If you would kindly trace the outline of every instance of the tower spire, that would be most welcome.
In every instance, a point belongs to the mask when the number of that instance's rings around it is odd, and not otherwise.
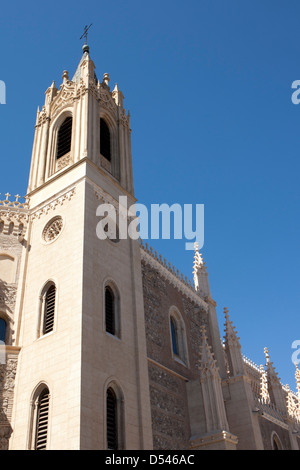
[[[199,379],[189,384],[189,392],[193,393],[194,397],[197,397],[193,404],[198,409],[193,409],[192,418],[192,434],[209,433],[213,433],[229,430],[228,425],[222,392],[221,380],[215,358],[208,341],[206,329],[203,324],[200,328],[200,334],[201,340],[199,347]],[[204,410],[205,422],[200,427],[196,417],[198,410]]]
[[[244,375],[245,373],[245,369],[242,355],[241,350],[240,340],[234,327],[232,322],[229,317],[228,309],[225,306],[224,310],[225,320],[225,349],[227,356],[231,376]]]
[[[199,287],[199,282],[198,277],[197,275],[200,268],[202,267],[203,263],[203,259],[201,254],[199,253],[198,244],[196,241],[194,245],[195,252],[194,256],[193,271],[194,280],[195,290],[197,291]]]
[[[260,380],[260,393],[261,397],[264,402],[268,403],[270,402],[270,398],[269,394],[267,378],[266,372],[263,365],[260,365],[260,375],[261,373]]]
[[[268,384],[269,392],[271,401],[275,404],[276,408],[285,413],[286,413],[286,402],[281,385],[280,380],[273,364],[270,360],[269,350],[265,346],[264,351],[266,359],[266,364]]]
[[[210,287],[209,286],[208,275],[205,263],[203,260],[202,256],[199,252],[198,244],[197,241],[194,245],[195,252],[194,256],[193,269],[193,273],[194,285],[195,289],[201,296],[206,297],[211,297]]]

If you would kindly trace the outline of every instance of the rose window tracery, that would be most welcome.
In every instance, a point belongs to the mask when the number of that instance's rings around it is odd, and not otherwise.
[[[58,216],[53,219],[50,220],[45,227],[43,231],[43,240],[46,242],[51,242],[55,240],[60,234],[62,230],[63,226],[63,221],[62,217]]]

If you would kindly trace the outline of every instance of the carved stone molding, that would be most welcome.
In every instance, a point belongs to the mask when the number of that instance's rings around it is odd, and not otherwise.
[[[56,161],[56,166],[55,170],[56,172],[61,170],[71,164],[72,162],[71,154],[69,153],[60,158]]]
[[[9,440],[12,431],[11,424],[13,400],[15,381],[18,359],[20,348],[10,346],[6,346],[6,360],[5,364],[0,364],[0,450],[8,450]]]
[[[65,84],[62,85],[61,89],[56,96],[53,101],[51,105],[51,119],[55,118],[57,114],[61,111],[61,109],[72,104],[75,96],[75,84],[72,82],[68,80]]]
[[[112,112],[115,117],[116,117],[117,111],[117,107],[112,97],[110,92],[107,90],[101,85],[100,92],[100,98],[101,106],[102,106]]]
[[[26,230],[29,217],[28,213],[29,203],[28,199],[26,199],[25,203],[19,203],[20,195],[15,196],[16,200],[11,202],[9,199],[10,194],[7,192],[5,200],[0,201],[0,233],[7,235],[11,235],[19,236],[20,242]]]
[[[46,215],[47,215],[49,211],[55,210],[58,206],[62,206],[66,201],[70,201],[70,200],[74,195],[76,191],[76,188],[72,188],[44,205],[36,209],[31,212],[30,216],[32,220],[36,219],[40,219],[41,216]]]

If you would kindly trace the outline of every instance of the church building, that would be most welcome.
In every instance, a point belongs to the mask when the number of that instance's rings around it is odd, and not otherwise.
[[[217,305],[210,288],[207,268],[196,245],[191,282],[146,243],[136,238],[114,236],[100,239],[96,233],[97,209],[102,203],[112,205],[127,225],[130,214],[120,210],[119,197],[126,197],[129,205],[136,203],[132,166],[130,114],[124,109],[124,97],[118,86],[110,88],[110,76],[105,72],[102,81],[98,80],[87,43],[73,77],[64,71],[59,89],[53,82],[46,92],[44,105],[37,113],[27,194],[24,201],[7,193],[0,204],[0,450],[266,450],[300,450],[300,372],[297,365],[295,371],[297,393],[281,383],[269,352],[265,349],[266,365],[258,366],[243,356],[239,337],[232,323],[228,309],[224,308],[224,326],[220,327],[216,311]]]

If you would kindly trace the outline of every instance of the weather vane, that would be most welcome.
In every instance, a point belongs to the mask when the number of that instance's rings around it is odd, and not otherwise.
[[[87,37],[89,28],[93,25],[91,23],[88,27],[87,24],[84,29],[84,31],[81,37],[80,36],[80,41],[84,36],[85,38],[85,44],[87,44]]]

